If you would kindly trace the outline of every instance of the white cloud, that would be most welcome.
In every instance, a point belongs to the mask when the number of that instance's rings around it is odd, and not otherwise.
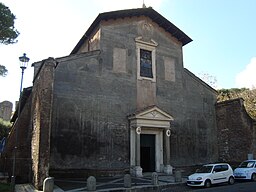
[[[256,87],[256,57],[253,57],[250,62],[246,67],[244,70],[237,74],[236,79],[236,86],[240,88],[244,87],[249,88],[251,89]]]

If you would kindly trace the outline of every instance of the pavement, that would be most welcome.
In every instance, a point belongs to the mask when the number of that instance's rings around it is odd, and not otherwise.
[[[102,177],[96,178],[96,191],[102,192],[113,191],[119,192],[124,191],[163,191],[170,188],[180,185],[184,186],[186,182],[186,177],[182,177],[182,180],[178,182],[175,181],[174,175],[168,175],[160,173],[158,174],[158,178],[159,182],[157,186],[152,184],[151,173],[144,173],[143,177],[137,178],[139,177],[131,177],[132,184],[131,188],[124,188],[124,176]],[[77,178],[77,179],[71,178],[73,179],[54,179],[54,192],[76,192],[87,191],[86,183],[86,179]],[[20,184],[15,186],[15,191],[20,192],[42,192],[37,190],[30,184]]]

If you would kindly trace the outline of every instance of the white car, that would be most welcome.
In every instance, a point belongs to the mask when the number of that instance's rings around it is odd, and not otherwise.
[[[235,179],[240,179],[256,181],[256,160],[249,160],[242,162],[239,166],[239,167],[234,170],[234,173]]]
[[[230,184],[234,184],[234,178],[233,171],[230,165],[226,163],[219,163],[215,164],[208,164],[203,166],[199,169],[193,174],[189,176],[188,175],[187,184],[189,186],[202,186],[209,187],[213,184],[215,184],[227,182]]]

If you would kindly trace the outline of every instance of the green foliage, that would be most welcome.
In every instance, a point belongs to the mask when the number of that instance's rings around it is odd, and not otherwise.
[[[14,25],[15,15],[11,12],[9,8],[4,5],[4,4],[0,2],[0,44],[6,44],[4,45],[12,44],[17,42],[16,38],[18,37],[19,33],[15,28]],[[7,70],[4,65],[0,65],[0,76],[6,76],[8,71]]]
[[[256,119],[256,89],[251,90],[246,88],[242,88],[240,89],[236,88],[233,88],[229,89],[222,89],[218,90],[217,102],[225,101],[231,99],[239,98],[243,98],[245,107],[248,113],[252,118]]]
[[[9,133],[11,125],[11,123],[7,121],[4,121],[4,120],[0,118],[0,139],[1,141],[3,137],[7,137]]]
[[[0,183],[0,191],[3,192],[9,192],[11,189],[10,184],[6,183]]]
[[[6,44],[6,45],[18,42],[15,39],[18,37],[19,33],[15,28],[14,25],[15,15],[11,12],[9,8],[4,5],[4,4],[0,2],[0,43],[2,44]]]

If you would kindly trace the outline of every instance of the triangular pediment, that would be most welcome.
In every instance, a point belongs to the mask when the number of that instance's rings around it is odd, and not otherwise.
[[[146,109],[137,113],[132,116],[130,116],[130,119],[148,119],[155,120],[172,121],[173,119],[173,117],[167,113],[160,109],[156,106],[153,106],[153,107]]]
[[[170,128],[170,124],[174,119],[172,116],[167,113],[156,106],[152,106],[140,111],[135,113],[129,116],[128,118],[130,122],[130,126],[133,127],[141,127],[161,129],[168,129]]]
[[[151,39],[147,42],[143,40],[142,36],[138,36],[140,37],[136,37],[135,40],[136,42],[148,45],[154,47],[155,47],[159,44],[157,42],[152,39]]]

